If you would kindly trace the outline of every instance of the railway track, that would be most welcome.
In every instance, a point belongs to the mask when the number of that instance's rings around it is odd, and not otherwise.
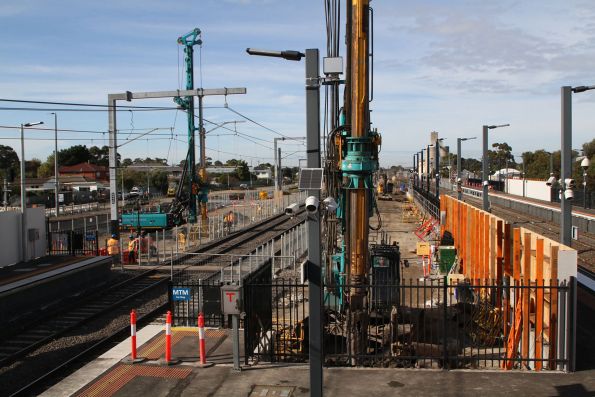
[[[167,299],[167,287],[170,276],[169,262],[154,267],[82,300],[73,308],[32,324],[17,335],[5,339],[0,346],[0,388],[11,393],[16,391],[20,395],[28,393],[55,373],[57,368],[64,368],[75,360],[79,361],[83,357],[122,333],[126,334],[129,325],[126,318],[131,308],[139,307],[146,298],[151,297],[165,302],[146,310],[140,309],[139,318],[146,318],[164,310]],[[176,260],[178,274],[188,268],[204,265],[215,257],[208,254],[245,254],[264,242],[276,238],[284,231],[302,222],[298,217],[292,218],[280,214],[200,247],[192,253],[207,253],[199,258],[195,255],[181,254]],[[75,338],[83,334],[98,333],[102,333],[101,337],[73,354],[70,349],[49,368],[45,364],[37,374],[30,366],[32,362],[40,360],[42,355],[34,353],[47,349],[51,349],[50,345],[71,335]],[[101,328],[101,324],[109,323],[117,314],[124,319],[122,324],[107,331]],[[13,370],[20,368],[18,376],[12,375]],[[26,371],[22,370],[25,365],[30,367]],[[19,379],[14,384],[10,379]]]

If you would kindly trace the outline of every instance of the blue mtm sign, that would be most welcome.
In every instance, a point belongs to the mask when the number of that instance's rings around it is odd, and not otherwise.
[[[190,289],[191,288],[172,288],[172,296],[174,301],[187,301],[191,300]]]

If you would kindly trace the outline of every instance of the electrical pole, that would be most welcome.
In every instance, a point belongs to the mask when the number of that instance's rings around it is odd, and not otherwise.
[[[55,216],[58,217],[59,215],[59,184],[58,161],[57,138],[57,115],[55,112],[51,112],[54,116],[54,121],[55,143],[54,157],[55,185]]]

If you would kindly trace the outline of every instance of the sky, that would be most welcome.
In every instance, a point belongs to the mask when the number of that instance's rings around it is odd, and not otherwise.
[[[228,123],[207,134],[207,155],[214,160],[242,159],[253,165],[273,160],[273,137],[305,137],[304,62],[248,56],[245,48],[285,49],[321,48],[321,57],[326,51],[324,2],[312,0],[203,0],[199,2],[175,2],[162,0],[90,1],[62,0],[2,0],[0,8],[0,99],[106,104],[108,94],[129,91],[154,91],[184,88],[183,50],[175,39],[196,27],[201,28],[203,45],[195,51],[195,85],[207,88],[246,87],[248,94],[205,98],[205,118],[213,123]],[[481,136],[482,125],[511,123],[510,127],[490,131],[490,142],[508,142],[515,155],[539,149],[551,151],[560,149],[560,86],[595,85],[595,2],[588,0],[548,1],[428,1],[374,0],[374,95],[372,121],[383,137],[380,165],[411,165],[413,154],[427,145],[431,131],[437,131],[455,153],[457,137]],[[43,130],[26,129],[25,157],[45,159],[53,150],[54,117],[48,113],[56,109],[59,129],[88,132],[59,131],[59,149],[76,144],[107,146],[108,115],[101,107],[92,112],[65,111],[73,107],[0,102],[0,126],[17,128],[0,128],[0,144],[12,146],[20,155],[19,124],[44,120]],[[186,155],[186,114],[175,110],[171,99],[133,101],[130,105],[168,107],[159,111],[119,111],[117,118],[120,144],[157,127],[156,131],[119,148],[123,158],[162,157],[175,164]],[[595,137],[595,90],[573,95],[573,148]],[[281,142],[285,165],[295,165],[305,156],[303,143]],[[481,157],[481,140],[464,142],[463,157]],[[44,108],[37,111],[11,108]],[[205,123],[208,132],[215,124]]]

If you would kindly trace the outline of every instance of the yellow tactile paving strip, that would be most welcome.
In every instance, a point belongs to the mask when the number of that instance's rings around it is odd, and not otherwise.
[[[146,358],[149,360],[156,360],[163,356],[165,352],[165,338],[162,332],[144,345],[139,349],[138,356]],[[186,337],[198,335],[198,328],[184,327],[172,328],[172,347]],[[211,329],[205,329],[207,341],[211,338],[220,338],[226,335],[225,330]]]
[[[137,376],[148,377],[170,378],[175,379],[184,379],[192,372],[192,368],[174,367],[164,367],[148,365],[126,365],[118,364],[81,391],[75,395],[79,397],[92,397],[97,396],[104,397],[108,397],[113,395],[125,385]]]

